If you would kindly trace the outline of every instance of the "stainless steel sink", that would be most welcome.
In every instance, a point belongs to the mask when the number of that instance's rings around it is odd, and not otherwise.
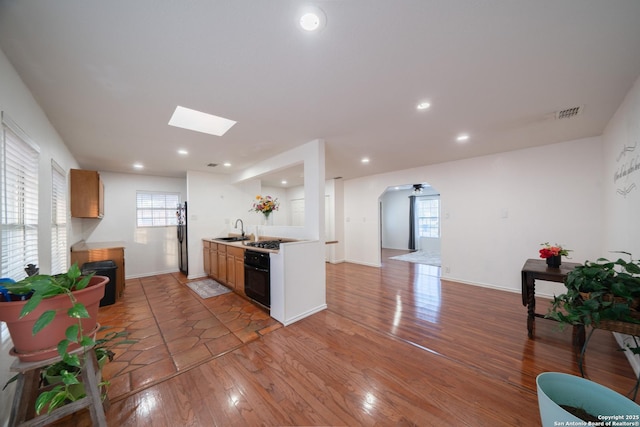
[[[235,236],[237,237],[217,237],[213,239],[215,240],[228,242],[232,242],[239,241],[248,240],[248,238],[246,237],[242,238],[244,237]]]

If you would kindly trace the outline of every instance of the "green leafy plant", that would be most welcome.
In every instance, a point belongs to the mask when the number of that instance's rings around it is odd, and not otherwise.
[[[640,314],[637,310],[640,306],[640,261],[634,261],[631,254],[627,252],[617,252],[628,255],[629,261],[620,258],[614,261],[601,258],[594,262],[587,261],[582,265],[578,266],[568,274],[565,283],[567,289],[565,293],[554,297],[551,307],[546,317],[554,319],[564,324],[591,326],[597,327],[601,321],[607,320],[640,323]]]
[[[81,379],[81,369],[62,360],[43,369],[43,380],[54,387],[49,390],[45,391],[39,395],[36,401],[36,412],[40,413],[43,409],[47,408],[49,412],[56,408],[66,404],[80,399],[86,396],[85,389]],[[126,339],[128,335],[127,331],[112,331],[105,334],[102,338],[96,339],[94,348],[98,364],[100,370],[106,362],[113,360],[115,353],[112,349],[116,346],[120,345],[137,343],[137,340],[132,340]],[[101,387],[108,387],[109,381],[102,380],[98,385]],[[105,330],[110,329],[110,327],[106,326],[99,329],[98,335]],[[102,397],[106,396],[106,392]]]
[[[74,399],[70,391],[72,386],[80,383],[79,376],[88,355],[87,350],[92,347],[96,348],[96,357],[101,353],[109,354],[107,343],[116,338],[122,337],[121,333],[106,337],[96,341],[91,337],[85,334],[82,327],[82,320],[90,317],[86,307],[77,300],[73,292],[87,288],[94,273],[83,276],[76,262],[66,273],[57,275],[34,275],[15,283],[2,283],[5,299],[14,295],[29,299],[21,310],[20,318],[24,317],[36,309],[42,300],[60,295],[66,295],[71,303],[71,307],[66,310],[66,315],[78,321],[66,328],[65,337],[57,345],[57,351],[62,360],[58,362],[59,372],[62,378],[62,383],[47,391],[40,394],[36,401],[36,413],[38,414],[45,408],[50,412]],[[32,332],[34,336],[41,331],[54,320],[60,310],[48,310],[43,312],[35,322]],[[83,347],[84,351],[72,354],[68,349],[73,342]],[[5,386],[16,380],[18,376],[14,376]]]

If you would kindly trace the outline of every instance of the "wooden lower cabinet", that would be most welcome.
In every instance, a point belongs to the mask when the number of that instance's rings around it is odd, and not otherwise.
[[[217,247],[218,245],[215,243],[211,243],[210,251],[209,252],[208,256],[209,258],[210,270],[208,274],[210,276],[213,278],[217,278],[218,274],[218,257],[217,259],[218,254]]]
[[[244,295],[244,249],[239,247],[203,240],[203,246],[204,268],[207,275],[237,292]]]
[[[243,294],[244,294],[244,249],[230,246],[227,250],[227,284],[233,289]]]
[[[227,269],[226,258],[227,246],[222,244],[218,244],[217,259],[217,275],[215,276],[216,280],[217,280],[223,284],[227,284]]]
[[[205,273],[209,276],[211,276],[211,264],[210,260],[211,242],[207,241],[203,241],[203,257],[204,269]]]
[[[236,270],[235,268],[236,280],[236,284],[235,291],[245,296],[244,275],[244,250],[241,258],[235,258]]]

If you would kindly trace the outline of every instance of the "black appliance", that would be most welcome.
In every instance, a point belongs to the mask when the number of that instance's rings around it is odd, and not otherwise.
[[[179,270],[186,275],[188,275],[188,257],[187,234],[187,203],[186,200],[183,204],[179,204],[176,211],[177,221],[178,256],[179,260]]]
[[[99,304],[100,307],[114,304],[116,302],[117,276],[116,274],[117,266],[113,260],[105,260],[103,261],[97,261],[84,263],[81,268],[81,274],[86,275],[93,273],[99,276],[105,276],[109,278],[109,280],[105,287],[105,293]]]
[[[244,259],[245,285],[245,293],[248,297],[265,306],[270,308],[270,258],[269,253],[249,250],[245,250]]]
[[[278,250],[279,246],[282,241],[283,240],[270,240],[268,241],[249,242],[244,245],[248,246],[266,249]]]

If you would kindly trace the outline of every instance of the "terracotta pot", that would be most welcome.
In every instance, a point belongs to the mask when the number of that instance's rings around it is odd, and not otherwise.
[[[57,345],[65,336],[66,329],[78,321],[67,316],[66,312],[71,306],[71,301],[67,295],[59,295],[51,298],[43,299],[36,309],[23,318],[19,318],[20,313],[27,301],[0,302],[0,321],[6,322],[14,347],[11,351],[12,355],[17,357],[23,362],[41,361],[57,356]],[[88,286],[84,289],[73,293],[77,300],[85,306],[90,316],[86,319],[82,319],[82,327],[85,335],[91,335],[97,333],[97,314],[100,301],[104,295],[106,284],[110,278],[103,276],[93,276],[90,281]],[[48,310],[57,310],[58,313],[52,322],[34,336],[32,330],[35,323],[42,313]],[[69,351],[79,347],[79,345],[73,343],[68,346]]]

